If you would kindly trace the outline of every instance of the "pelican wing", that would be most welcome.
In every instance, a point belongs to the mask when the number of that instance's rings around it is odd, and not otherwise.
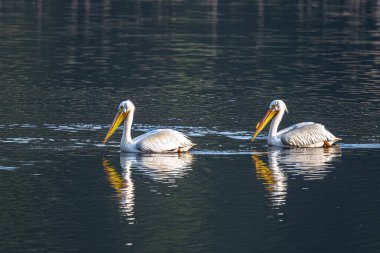
[[[291,146],[306,147],[323,145],[324,142],[333,142],[339,140],[333,134],[326,130],[324,126],[320,124],[315,123],[313,124],[306,124],[299,126],[295,125],[294,128],[282,134],[281,138],[281,142],[286,145]]]
[[[307,125],[312,125],[317,123],[313,122],[302,122],[297,124],[296,124],[288,127],[281,130],[276,134],[280,135],[285,134],[285,133],[295,129],[298,128],[300,128]]]
[[[134,139],[137,149],[143,152],[173,152],[182,151],[186,151],[194,145],[185,135],[177,131],[169,129],[162,129],[153,131],[147,133]]]

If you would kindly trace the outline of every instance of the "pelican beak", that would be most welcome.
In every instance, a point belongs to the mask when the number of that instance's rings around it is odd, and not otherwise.
[[[262,120],[256,125],[256,130],[251,140],[252,143],[257,136],[265,127],[276,114],[277,116],[278,111],[271,108],[269,108]]]
[[[127,111],[125,112],[117,112],[110,128],[105,138],[102,143],[103,144],[105,144],[110,137],[111,137],[118,127],[125,119],[127,116],[129,112]]]

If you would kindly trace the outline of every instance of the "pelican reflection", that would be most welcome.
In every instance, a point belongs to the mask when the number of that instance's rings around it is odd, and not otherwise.
[[[148,154],[144,154],[122,153],[120,156],[120,162],[122,170],[120,173],[114,166],[111,165],[109,160],[103,158],[103,168],[107,176],[108,181],[110,185],[115,191],[119,202],[121,214],[127,216],[131,223],[133,223],[134,217],[135,195],[135,185],[132,176],[132,172],[146,175],[151,179],[158,182],[163,182],[174,183],[176,178],[182,178],[191,167],[192,159],[192,155],[188,153]]]
[[[259,155],[252,155],[252,158],[255,165],[257,178],[262,181],[272,205],[273,206],[280,206],[286,204],[287,186],[287,177],[284,171],[279,165],[278,160],[274,159],[269,155],[269,166],[261,160]]]
[[[333,146],[329,148],[295,148],[283,149],[274,147],[269,149],[269,159],[279,162],[279,166],[282,166],[287,173],[293,176],[302,176],[304,180],[309,180],[324,179],[334,166],[333,166],[332,162],[341,156],[341,149],[337,146]]]
[[[178,178],[182,178],[191,168],[192,161],[193,157],[190,153],[162,153],[143,154],[125,153],[121,153],[120,158],[121,166],[124,168],[128,163],[132,163],[135,170],[142,174],[147,176],[151,179],[157,182],[174,182]]]
[[[134,215],[134,203],[135,199],[134,188],[134,184],[132,178],[131,166],[132,164],[131,162],[127,162],[122,165],[123,170],[120,174],[111,164],[110,166],[109,160],[103,159],[103,168],[107,176],[109,182],[111,186],[115,191],[117,195],[119,201],[120,209],[121,213],[126,216],[132,218]],[[134,219],[129,219],[132,220]]]
[[[332,163],[336,158],[341,156],[341,152],[338,146],[327,148],[290,148],[286,149],[275,147],[268,148],[268,165],[262,159],[262,155],[252,155],[252,160],[255,165],[257,178],[262,181],[266,190],[272,206],[280,206],[286,204],[287,191],[288,185],[288,178],[293,177],[302,176],[304,180],[315,180],[322,179],[330,172],[333,167]]]

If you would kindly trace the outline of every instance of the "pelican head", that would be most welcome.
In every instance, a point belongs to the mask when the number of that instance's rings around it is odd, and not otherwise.
[[[251,142],[254,141],[254,140],[256,137],[265,127],[271,120],[274,116],[276,116],[279,112],[284,111],[288,113],[287,107],[286,107],[285,103],[281,100],[275,100],[270,103],[269,108],[261,121],[257,123],[256,128],[256,130],[251,140]]]
[[[125,100],[127,101],[122,101],[119,106],[117,112],[110,128],[105,138],[102,143],[103,144],[105,144],[107,141],[113,134],[121,123],[125,120],[128,115],[130,111],[134,110],[135,108],[134,104],[129,100]]]

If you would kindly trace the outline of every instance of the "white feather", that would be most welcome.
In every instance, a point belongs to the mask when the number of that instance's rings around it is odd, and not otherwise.
[[[135,138],[129,143],[122,143],[125,145],[121,145],[121,150],[125,152],[146,152],[151,153],[174,152],[181,152],[188,151],[194,144],[183,134],[177,131],[169,129],[159,129],[144,134]]]
[[[281,142],[289,146],[306,147],[319,146],[323,146],[325,142],[333,142],[337,140],[337,139],[333,134],[326,130],[324,126],[320,124],[315,123],[309,124],[301,126],[296,127],[291,130],[286,132],[281,135]]]

